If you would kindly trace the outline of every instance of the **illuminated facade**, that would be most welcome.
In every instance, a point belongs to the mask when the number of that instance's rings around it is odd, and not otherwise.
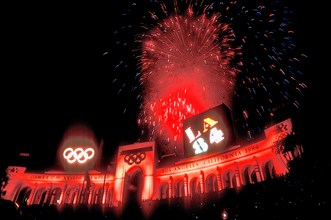
[[[186,135],[183,143],[189,152],[186,157],[166,166],[160,164],[157,156],[155,142],[144,142],[127,145],[119,146],[113,171],[101,172],[97,170],[95,165],[99,159],[98,155],[101,151],[100,146],[94,137],[93,133],[83,126],[75,126],[66,133],[59,147],[58,156],[65,171],[50,171],[42,173],[32,173],[26,172],[26,167],[9,166],[7,172],[9,179],[3,198],[13,201],[20,205],[24,204],[29,205],[37,204],[42,205],[68,205],[86,204],[90,205],[97,204],[109,207],[119,207],[123,206],[133,199],[138,202],[149,201],[154,201],[171,198],[194,198],[207,193],[219,192],[228,188],[240,188],[248,184],[252,184],[270,179],[288,172],[288,162],[302,152],[301,146],[297,146],[294,151],[289,152],[285,155],[279,152],[276,145],[285,140],[286,136],[292,133],[292,123],[290,118],[265,129],[261,141],[243,145],[235,144],[232,123],[224,106],[220,106],[183,122]]]
[[[103,173],[93,170],[82,172],[49,171],[41,174],[25,172],[26,168],[12,166],[7,169],[9,181],[5,189],[6,194],[2,197],[26,205],[39,204],[102,204],[108,206],[118,206],[124,202],[134,193],[138,201],[144,201],[180,197],[194,197],[199,194],[224,190],[228,188],[239,188],[245,185],[255,183],[284,174],[289,171],[280,154],[276,154],[274,148],[276,141],[283,138],[292,131],[291,119],[287,120],[265,129],[265,138],[259,142],[243,146],[234,146],[222,153],[216,152],[185,158],[169,166],[163,167],[158,167],[156,158],[154,142],[145,142],[122,146],[118,149],[115,173]],[[79,162],[94,156],[91,149],[75,149],[64,150],[63,155],[69,163]]]

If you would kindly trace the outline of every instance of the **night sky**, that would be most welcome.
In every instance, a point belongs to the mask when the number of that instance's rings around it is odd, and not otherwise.
[[[138,106],[136,98],[139,92],[123,92],[119,92],[125,82],[129,88],[132,80],[129,75],[137,73],[137,67],[131,52],[135,30],[127,30],[127,24],[138,26],[134,21],[125,20],[128,3],[123,2],[112,5],[107,4],[95,5],[84,4],[80,5],[16,5],[11,7],[6,19],[3,44],[5,48],[4,55],[5,66],[2,80],[1,97],[2,103],[1,124],[7,149],[12,156],[20,152],[29,152],[35,158],[34,163],[41,167],[50,167],[54,161],[57,147],[65,131],[72,123],[81,122],[86,123],[95,133],[99,141],[103,138],[105,144],[104,153],[111,156],[119,144],[131,143],[138,140],[138,131],[136,123]],[[112,82],[115,78],[122,81],[117,84]],[[121,31],[125,24],[126,29]]]
[[[130,89],[138,83],[135,75],[139,72],[136,56],[140,56],[135,36],[139,33],[143,16],[148,16],[147,8],[150,7],[149,1],[123,1],[117,0],[110,3],[83,3],[75,5],[55,4],[34,4],[30,3],[11,5],[4,9],[6,18],[1,22],[1,90],[0,94],[1,106],[1,128],[2,150],[0,160],[10,164],[19,152],[29,152],[33,161],[31,168],[36,169],[45,169],[54,167],[56,150],[66,129],[74,122],[83,122],[92,128],[99,140],[104,139],[104,152],[103,159],[105,164],[110,161],[113,154],[119,145],[132,143],[138,140],[139,136],[137,121],[139,102],[136,98],[142,88]],[[303,71],[308,88],[303,95],[303,105],[298,113],[302,121],[303,144],[307,155],[307,173],[315,172],[309,186],[321,183],[323,174],[330,166],[326,152],[328,146],[325,128],[321,128],[321,125],[328,127],[329,114],[326,106],[328,99],[326,90],[329,83],[325,78],[328,73],[326,57],[329,57],[329,44],[323,43],[327,36],[323,27],[325,13],[322,13],[320,4],[296,0],[288,1],[295,12],[296,42],[299,48],[308,56]]]

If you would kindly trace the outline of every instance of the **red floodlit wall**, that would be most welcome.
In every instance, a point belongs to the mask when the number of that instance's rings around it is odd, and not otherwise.
[[[154,185],[154,179],[155,165],[154,161],[155,151],[155,142],[146,142],[144,143],[138,143],[119,147],[118,152],[114,187],[115,185],[114,198],[114,204],[119,204],[123,203],[123,192],[125,189],[125,178],[135,167],[139,168],[142,172],[141,198],[139,199],[143,201],[152,199]]]
[[[288,170],[287,165],[283,162],[282,155],[275,153],[274,146],[276,141],[283,138],[292,131],[292,124],[290,118],[265,130],[265,139],[259,142],[245,146],[234,146],[226,152],[209,154],[202,156],[187,158],[182,160],[171,166],[160,168],[156,170],[156,189],[154,193],[154,198],[159,199],[188,196],[193,196],[198,193],[204,193],[223,190],[225,188],[231,188],[240,187],[247,184],[251,184],[281,175],[285,174]]]
[[[8,184],[4,190],[3,198],[11,200],[19,204],[53,204],[57,205],[68,204],[100,204],[108,206],[118,206],[125,203],[130,197],[132,191],[136,193],[138,201],[144,201],[180,197],[194,197],[199,194],[219,191],[229,188],[240,188],[246,185],[259,182],[282,175],[288,172],[288,168],[282,154],[277,154],[274,147],[276,142],[283,139],[292,132],[292,120],[288,119],[265,129],[265,138],[258,142],[243,146],[237,145],[224,152],[215,152],[183,159],[170,166],[155,168],[155,142],[136,143],[129,145],[119,146],[117,156],[115,173],[92,171],[77,173],[70,173],[62,171],[52,171],[39,174],[35,173],[27,173],[25,168],[12,166],[7,169],[9,180]]]
[[[8,199],[16,202],[20,204],[25,204],[29,205],[36,204],[45,205],[78,204],[96,204],[110,202],[112,197],[114,176],[109,174],[105,174],[95,171],[91,171],[88,173],[77,173],[47,172],[41,174],[31,173],[24,173],[25,168],[17,167],[8,167],[7,172],[11,176],[5,189],[6,193],[3,199]]]

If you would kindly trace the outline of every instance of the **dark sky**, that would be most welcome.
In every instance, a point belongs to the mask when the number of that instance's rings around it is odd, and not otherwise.
[[[133,91],[130,95],[124,87],[124,93],[118,93],[125,81],[127,86],[131,86],[130,77],[124,78],[129,73],[136,74],[136,66],[129,53],[135,31],[127,28],[128,23],[135,25],[134,21],[125,20],[125,14],[131,5],[126,2],[113,1],[117,4],[93,4],[69,5],[35,4],[13,5],[8,8],[8,12],[3,33],[5,37],[2,41],[4,62],[1,91],[2,109],[1,116],[3,135],[9,153],[15,155],[19,152],[26,151],[36,158],[34,162],[47,167],[53,163],[56,149],[67,127],[76,122],[84,122],[95,132],[98,140],[105,139],[105,154],[111,155],[118,144],[131,143],[137,140],[138,131],[136,124],[137,113],[136,95]],[[112,83],[115,78],[120,82]],[[126,64],[132,62],[131,66]]]
[[[133,52],[132,48],[137,49],[137,44],[133,36],[138,32],[142,16],[147,14],[147,0],[141,1],[133,6],[134,1],[123,1],[117,0],[110,3],[93,3],[77,5],[36,4],[12,5],[6,9],[5,18],[2,22],[1,59],[1,108],[2,150],[0,160],[5,161],[22,151],[30,152],[37,167],[51,167],[54,162],[56,149],[66,128],[74,122],[85,122],[94,130],[99,140],[103,138],[105,142],[104,159],[109,161],[108,156],[113,154],[118,145],[135,142],[139,136],[136,122],[139,103],[136,98],[139,93],[139,88],[133,91],[129,90],[136,82],[133,76],[138,72],[136,57],[140,52]],[[305,74],[309,88],[305,94],[303,113],[305,140],[308,144],[323,144],[322,138],[318,137],[321,132],[316,129],[323,118],[327,97],[321,96],[323,89],[321,77],[325,63],[319,49],[327,49],[327,45],[323,46],[324,30],[316,26],[324,22],[323,13],[316,16],[316,10],[319,6],[297,0],[291,3],[297,12],[297,21],[298,44],[310,57],[306,66]],[[311,150],[312,154],[319,155],[315,150]]]

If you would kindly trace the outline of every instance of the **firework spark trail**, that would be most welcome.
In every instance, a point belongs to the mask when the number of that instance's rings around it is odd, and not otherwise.
[[[132,52],[122,58],[119,67],[114,69],[117,74],[117,79],[113,83],[119,86],[122,96],[140,88],[144,90],[136,96],[141,107],[137,122],[141,125],[146,123],[150,125],[150,135],[154,137],[162,132],[162,139],[174,139],[176,134],[180,132],[170,121],[178,121],[202,111],[209,106],[215,105],[217,101],[228,103],[232,102],[232,112],[238,128],[244,134],[250,136],[283,112],[294,112],[301,108],[301,99],[307,86],[303,79],[304,62],[308,58],[295,44],[296,32],[292,17],[296,15],[287,4],[280,0],[273,0],[262,3],[258,1],[229,1],[213,2],[206,0],[198,4],[194,3],[190,9],[177,9],[183,7],[187,8],[184,2],[175,2],[175,13],[161,3],[161,11],[156,11],[154,5],[150,16],[143,15],[145,27],[139,34],[143,33],[137,42],[142,46],[135,53],[142,54],[135,57],[142,72],[138,73],[134,72],[134,89],[130,90],[130,86],[127,82],[127,76],[123,80],[123,72],[128,72],[125,68],[130,65],[125,64],[127,59],[132,56]],[[124,44],[126,36],[131,36],[128,28],[122,28],[115,32],[120,38],[120,45]],[[214,32],[201,31],[203,25],[211,27]],[[137,3],[127,14],[134,12]],[[180,28],[182,32],[171,32]],[[139,24],[137,23],[128,25],[132,27]],[[145,5],[141,4],[141,8],[146,9]],[[191,28],[194,23],[197,29]],[[202,44],[201,39],[207,40]],[[236,49],[238,45],[241,51]],[[234,87],[234,92],[226,92],[231,91]],[[167,123],[162,123],[167,119]]]
[[[184,119],[188,118],[217,105],[223,102],[230,106],[236,72],[230,64],[231,61],[239,52],[238,48],[232,48],[229,42],[233,41],[234,34],[227,24],[222,24],[218,23],[218,15],[214,15],[209,18],[204,13],[200,15],[195,14],[192,7],[189,7],[187,11],[181,15],[176,13],[161,21],[142,39],[143,49],[141,61],[142,63],[142,71],[141,82],[144,87],[145,97],[143,101],[142,118],[138,120],[141,123],[148,123],[149,127],[155,131],[152,138],[160,138],[170,142],[176,142],[180,147],[182,139],[182,123]],[[153,18],[157,20],[157,16],[152,13]],[[165,10],[164,4],[162,9]]]
[[[240,103],[240,105],[233,104],[243,131],[247,132],[247,137],[251,139],[254,134],[258,135],[266,123],[281,115],[293,116],[300,107],[302,92],[307,86],[303,81],[301,69],[306,56],[299,51],[294,42],[294,26],[291,21],[294,13],[291,9],[280,1],[272,1],[264,5],[238,5],[232,9],[236,14],[232,20],[236,27],[240,27],[242,30],[241,34],[236,36],[242,40],[242,60],[243,64],[240,72],[237,76],[236,83],[236,89],[234,99],[236,103]]]

